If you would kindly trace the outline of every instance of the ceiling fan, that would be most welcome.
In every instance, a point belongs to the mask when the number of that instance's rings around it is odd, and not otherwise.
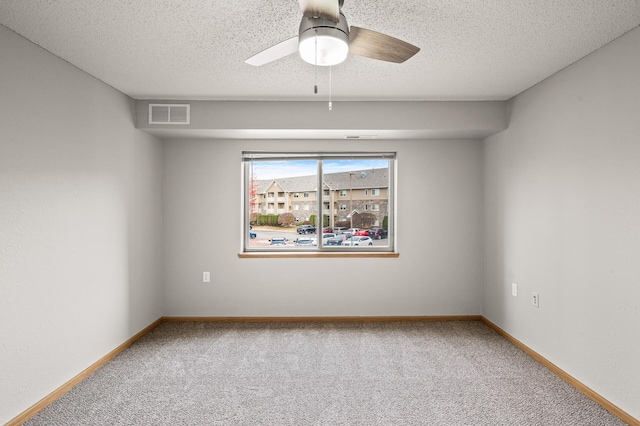
[[[354,26],[349,27],[341,9],[345,0],[298,0],[303,16],[299,29],[299,35],[283,41],[260,52],[246,60],[247,64],[260,66],[279,59],[299,51],[301,58],[312,65],[325,66],[335,65],[344,61],[349,53],[355,55],[389,62],[402,63],[416,54],[421,49],[406,42],[382,33]]]

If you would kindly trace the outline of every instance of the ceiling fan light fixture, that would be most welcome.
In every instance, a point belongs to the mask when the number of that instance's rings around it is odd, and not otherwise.
[[[303,18],[300,26],[299,45],[299,52],[302,59],[307,62],[313,65],[324,66],[329,66],[336,65],[342,62],[347,58],[349,51],[349,31],[344,15],[340,12],[340,22],[336,23],[322,18]]]
[[[255,66],[260,66],[285,57],[298,51],[302,59],[309,64],[323,66],[329,66],[339,64],[345,60],[348,55],[358,56],[383,61],[401,64],[419,52],[420,48],[397,38],[375,31],[353,26],[349,27],[346,19],[341,9],[345,0],[298,0],[303,15],[299,28],[298,36],[292,37],[274,45],[248,58],[245,63]],[[336,15],[336,5],[338,10],[338,15]]]

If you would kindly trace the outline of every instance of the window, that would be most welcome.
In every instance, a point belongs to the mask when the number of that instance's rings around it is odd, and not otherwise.
[[[243,252],[380,252],[394,252],[394,187],[395,153],[360,153],[242,152],[244,175]],[[374,239],[371,246],[350,246],[344,234],[333,238],[320,238],[323,226],[338,229],[381,227],[387,229],[387,238]],[[258,208],[257,194],[266,194],[269,202],[266,212]],[[300,237],[313,240],[313,244],[295,244]],[[291,211],[304,211],[305,218],[294,218]],[[366,197],[376,195],[376,204]],[[252,232],[253,239],[248,235],[251,226]],[[316,231],[309,233],[309,225]],[[339,198],[340,203],[333,202]]]

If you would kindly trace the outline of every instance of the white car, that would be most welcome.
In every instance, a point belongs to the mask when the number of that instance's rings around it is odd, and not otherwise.
[[[337,235],[333,233],[323,233],[322,236],[322,244],[326,246],[329,239],[334,237]],[[314,246],[317,246],[318,242],[318,238],[316,235],[313,239]]]
[[[353,236],[342,242],[343,247],[344,246],[373,246],[373,241],[370,237],[366,236]]]
[[[303,246],[307,247],[312,246],[316,246],[317,244],[315,240],[316,239],[304,237],[299,237],[295,242],[295,246]]]
[[[287,239],[284,237],[274,237],[269,240],[271,246],[286,246],[287,244]]]

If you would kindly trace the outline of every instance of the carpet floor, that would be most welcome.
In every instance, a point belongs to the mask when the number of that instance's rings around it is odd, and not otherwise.
[[[28,421],[26,425],[419,425],[621,425],[625,424],[480,322],[455,322],[303,323],[163,323]]]

